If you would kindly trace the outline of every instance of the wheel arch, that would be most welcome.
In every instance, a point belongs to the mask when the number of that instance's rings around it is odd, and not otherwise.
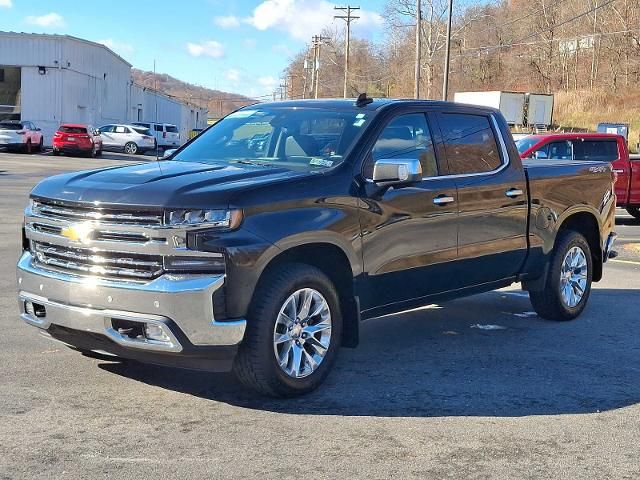
[[[603,269],[602,248],[600,236],[600,224],[596,215],[590,211],[582,210],[580,211],[575,211],[564,217],[558,224],[554,242],[554,249],[561,232],[568,230],[573,230],[583,235],[587,241],[591,250],[594,270],[593,273],[593,281],[597,282],[602,279]]]
[[[324,241],[299,244],[289,244],[287,248],[282,249],[266,263],[260,274],[254,291],[258,291],[261,283],[269,277],[270,272],[287,263],[299,263],[314,266],[323,272],[334,284],[338,293],[343,321],[343,331],[342,346],[356,347],[358,340],[358,336],[360,315],[359,306],[354,293],[354,267],[346,251],[335,243]]]

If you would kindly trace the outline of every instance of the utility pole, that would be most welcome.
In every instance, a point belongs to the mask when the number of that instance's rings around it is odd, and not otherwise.
[[[353,7],[349,6],[345,7],[337,7],[337,6],[333,9],[338,10],[346,13],[346,15],[338,15],[334,16],[334,19],[341,19],[345,20],[346,24],[345,53],[344,82],[343,93],[343,97],[347,99],[348,89],[348,82],[349,62],[350,40],[350,27],[351,21],[361,17],[353,16],[350,13],[354,10],[359,10],[361,7]]]
[[[319,74],[321,51],[321,46],[330,38],[319,35],[314,35],[312,38],[312,43],[314,47],[314,55],[312,83],[312,89],[314,89],[314,98],[318,99],[319,87]],[[314,81],[315,83],[315,88],[314,85]]]
[[[416,29],[415,64],[414,83],[415,81],[414,90],[414,98],[418,99],[420,96],[420,85],[421,63],[421,0],[416,0]]]
[[[443,84],[442,97],[443,101],[447,101],[448,93],[450,62],[451,33],[452,22],[452,18],[453,0],[449,0],[448,20],[447,29],[446,36],[447,34],[446,47],[445,60],[444,73]]]

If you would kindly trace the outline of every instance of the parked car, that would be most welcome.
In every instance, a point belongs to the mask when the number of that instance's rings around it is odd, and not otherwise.
[[[101,156],[103,148],[101,137],[99,133],[93,126],[80,124],[62,124],[55,133],[53,139],[53,155],[59,155],[62,153],[76,155]]]
[[[43,135],[40,128],[37,128],[31,121],[2,121],[0,124],[0,147],[4,147],[10,150],[16,150],[30,153],[35,150],[42,151],[44,144]]]
[[[158,147],[163,149],[170,148],[174,148],[180,146],[180,134],[178,129],[174,124],[147,122],[132,122],[132,125],[139,126],[149,129],[155,137]]]
[[[132,155],[145,153],[156,148],[156,141],[151,131],[147,128],[139,126],[119,124],[102,125],[98,130],[102,139],[104,150],[122,151]]]
[[[618,206],[624,208],[635,218],[640,219],[640,160],[631,160],[626,140],[624,136],[616,134],[596,133],[564,133],[558,134],[531,135],[516,142],[519,151],[522,158],[531,158],[597,161],[612,162],[614,172],[617,176],[615,190]]]
[[[449,103],[411,100],[376,100],[360,97],[357,102],[340,100],[274,102],[246,107],[231,114],[162,161],[59,175],[42,181],[32,190],[25,214],[21,257],[16,270],[22,319],[75,349],[159,364],[213,371],[234,371],[244,384],[263,394],[283,397],[304,394],[318,387],[329,373],[341,346],[356,346],[360,320],[521,283],[540,318],[571,321],[586,308],[593,281],[599,281],[615,238],[615,198],[611,165],[606,162],[521,161],[504,117],[495,109]],[[257,129],[269,139],[248,146]]]
[[[204,131],[204,129],[197,128],[193,128],[189,133],[189,139],[193,139],[194,138]]]

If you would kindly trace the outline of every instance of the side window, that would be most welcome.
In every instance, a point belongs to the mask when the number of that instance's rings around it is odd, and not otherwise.
[[[163,132],[163,126],[158,124],[155,124],[153,125],[154,131],[159,132]]]
[[[104,133],[111,133],[113,130],[113,125],[105,125],[107,126],[100,127],[100,131]]]
[[[545,152],[546,158],[550,159],[573,160],[573,146],[571,141],[558,141],[556,142],[552,142],[546,145],[541,149],[537,150]]]
[[[455,175],[460,174],[486,173],[498,169],[502,163],[500,153],[496,139],[488,117],[483,115],[452,113],[442,113],[438,116],[444,142],[450,173]]]
[[[373,165],[376,160],[383,159],[416,159],[420,161],[424,178],[438,176],[437,164],[430,130],[428,126],[425,114],[416,113],[398,116],[387,125],[379,136],[372,150],[372,160],[365,165],[364,174],[366,178],[371,178],[373,174]]]
[[[580,160],[603,161],[612,162],[618,160],[619,157],[617,141],[615,140],[573,140],[574,158]]]
[[[123,126],[116,126],[115,129],[115,133],[121,133],[119,134],[126,133],[126,128]]]

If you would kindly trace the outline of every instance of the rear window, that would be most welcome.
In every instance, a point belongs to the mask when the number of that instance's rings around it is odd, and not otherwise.
[[[11,123],[0,123],[0,129],[9,130],[15,130],[17,131],[22,129],[22,125],[21,124]]]
[[[87,129],[83,127],[76,127],[60,126],[59,131],[63,133],[80,134],[85,134],[87,133]]]
[[[618,148],[616,140],[573,140],[574,158],[577,160],[604,161],[611,162],[618,160]]]
[[[148,128],[140,127],[133,127],[133,128],[136,132],[141,134],[144,135],[152,135],[152,133]]]
[[[460,174],[469,174],[490,172],[499,168],[502,163],[496,139],[487,116],[479,115],[451,113],[440,113],[439,122],[444,139],[445,147],[450,173],[455,175]]]
[[[178,133],[178,130],[176,126],[171,125],[167,125],[166,127],[166,131],[169,132],[174,133]]]

